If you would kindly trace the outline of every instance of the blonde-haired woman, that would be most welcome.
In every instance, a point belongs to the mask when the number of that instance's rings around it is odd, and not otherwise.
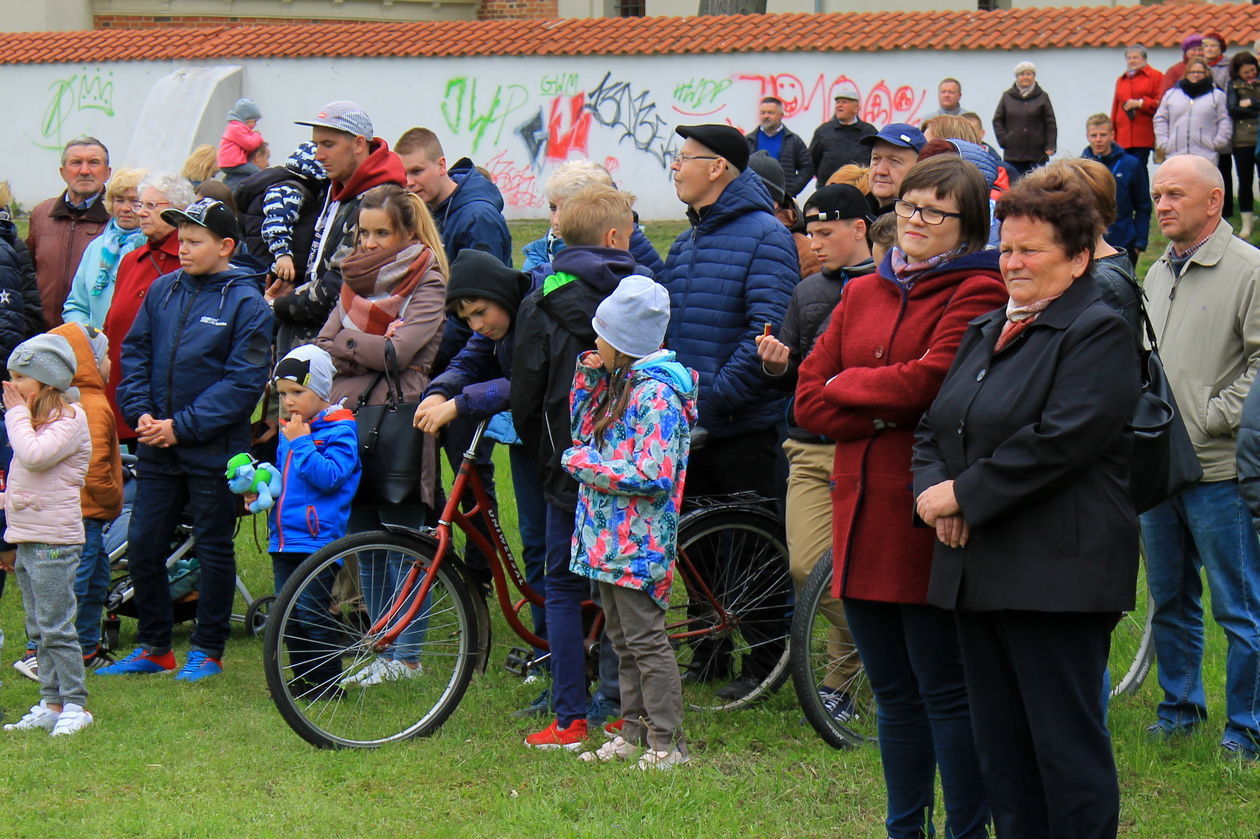
[[[147,241],[134,208],[139,199],[139,183],[146,173],[142,170],[129,168],[116,171],[110,179],[104,196],[105,206],[111,219],[100,235],[88,244],[74,276],[62,313],[62,321],[86,323],[101,330],[112,301],[118,267],[123,256]]]
[[[205,144],[194,149],[186,159],[180,174],[184,178],[188,179],[195,189],[202,183],[211,179],[220,172],[217,162],[217,150],[213,145]]]

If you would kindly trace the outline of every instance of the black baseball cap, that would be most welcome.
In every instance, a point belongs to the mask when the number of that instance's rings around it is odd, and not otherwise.
[[[722,124],[703,124],[705,125],[677,126],[675,130],[680,137],[694,140],[728,161],[738,170],[742,171],[747,167],[750,153],[747,140],[741,132],[731,126]]]
[[[162,220],[172,226],[177,227],[182,224],[193,224],[206,228],[220,238],[230,238],[239,245],[242,238],[239,223],[234,213],[222,202],[208,197],[202,198],[187,206],[184,210],[170,209],[162,211],[161,216]]]
[[[850,184],[830,184],[822,187],[814,192],[805,203],[803,219],[806,223],[857,219],[861,218],[869,220],[870,208],[867,200],[862,192]]]

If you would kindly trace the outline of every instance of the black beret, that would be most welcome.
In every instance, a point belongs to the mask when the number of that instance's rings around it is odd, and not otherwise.
[[[749,156],[748,142],[744,135],[731,126],[722,124],[705,124],[703,125],[679,126],[675,129],[677,134],[686,139],[693,139],[726,160],[740,172],[747,167]]]

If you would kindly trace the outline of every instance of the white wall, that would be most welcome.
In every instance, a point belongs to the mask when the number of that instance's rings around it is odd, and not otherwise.
[[[817,125],[831,117],[831,89],[844,78],[857,83],[863,98],[863,117],[875,123],[911,122],[936,109],[935,84],[943,76],[956,76],[964,86],[963,104],[989,119],[1002,91],[1012,83],[1012,66],[1021,58],[1034,60],[1059,117],[1061,155],[1077,154],[1084,146],[1085,117],[1109,108],[1114,81],[1123,68],[1122,50],[1072,49],[1027,52],[897,52],[837,54],[799,53],[557,58],[527,57],[430,59],[287,59],[242,61],[242,94],[257,101],[265,115],[259,127],[273,146],[273,163],[279,163],[310,131],[291,122],[314,114],[324,102],[345,97],[359,101],[374,118],[377,134],[392,143],[408,127],[421,124],[439,132],[450,160],[466,155],[489,170],[504,193],[510,218],[546,215],[542,187],[553,168],[567,157],[589,157],[608,166],[622,185],[638,194],[640,216],[649,219],[682,216],[669,176],[667,157],[678,146],[674,125],[724,121],[747,131],[755,125],[756,104],[763,95],[777,95],[787,103],[787,124],[807,141]],[[137,125],[141,109],[157,79],[186,63],[127,62],[96,65],[11,65],[0,67],[5,119],[0,125],[0,146],[9,150],[0,164],[0,179],[10,180],[17,198],[26,208],[62,188],[57,173],[59,147],[74,136],[94,133],[112,148],[115,165],[146,163],[125,158],[134,129],[173,137],[188,131],[166,131],[161,123]],[[1171,50],[1155,50],[1150,62],[1161,69],[1180,57]],[[193,67],[233,63],[221,59]]]
[[[0,0],[0,30],[14,32],[43,31],[60,31],[90,29],[92,25],[91,0]]]

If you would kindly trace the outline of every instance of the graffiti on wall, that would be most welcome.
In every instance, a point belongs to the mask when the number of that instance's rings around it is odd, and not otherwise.
[[[109,117],[114,117],[114,86],[112,72],[88,71],[85,67],[83,71],[56,80],[49,85],[49,98],[39,125],[39,137],[31,142],[38,147],[60,150],[66,140],[83,133],[82,125],[74,118],[86,112],[96,112]]]
[[[831,119],[834,95],[841,90],[857,91],[862,119],[880,126],[893,122],[919,123],[928,94],[927,89],[882,79],[864,84],[843,74],[739,73],[726,77],[696,76],[677,80],[661,95],[648,84],[606,72],[594,77],[574,72],[553,72],[525,84],[457,75],[446,82],[440,107],[447,130],[468,145],[471,154],[481,156],[509,206],[534,209],[545,205],[542,187],[551,169],[568,159],[594,157],[612,171],[638,158],[635,168],[641,171],[644,165],[667,174],[672,156],[682,141],[673,131],[676,124],[691,122],[723,122],[746,132],[755,126],[757,103],[766,95],[783,100],[785,114],[808,139],[812,127]]]

